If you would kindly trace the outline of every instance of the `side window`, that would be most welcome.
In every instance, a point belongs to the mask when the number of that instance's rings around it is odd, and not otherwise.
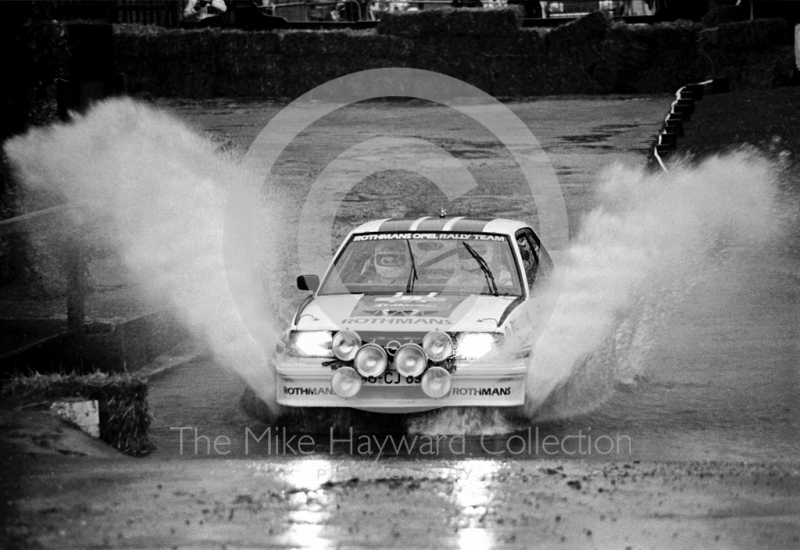
[[[523,267],[529,288],[535,281],[539,265],[539,245],[532,232],[528,229],[524,229],[517,232],[515,236],[522,257]]]

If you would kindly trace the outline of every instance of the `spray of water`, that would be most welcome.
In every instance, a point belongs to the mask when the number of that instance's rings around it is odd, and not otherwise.
[[[536,419],[562,418],[590,411],[621,385],[630,385],[647,374],[647,353],[657,339],[660,319],[669,309],[679,308],[696,274],[716,268],[715,277],[728,277],[736,262],[716,262],[715,257],[734,255],[746,246],[763,246],[780,235],[777,176],[774,165],[754,151],[742,150],[710,159],[695,167],[684,163],[673,167],[669,174],[653,174],[617,165],[605,173],[599,191],[599,205],[584,218],[577,240],[570,246],[566,259],[566,279],[557,307],[537,346],[528,381],[526,413]]]
[[[243,324],[231,296],[222,253],[224,208],[230,182],[252,177],[231,158],[217,151],[217,146],[169,114],[126,98],[99,103],[87,114],[70,123],[35,130],[7,142],[4,148],[19,178],[27,188],[43,188],[60,195],[70,203],[83,205],[74,212],[73,222],[86,215],[117,254],[142,290],[142,298],[159,308],[170,305],[201,342],[207,343],[219,363],[235,370],[267,401],[274,404],[274,393],[264,351],[274,346],[275,327],[264,327],[265,342],[255,342]],[[261,302],[258,289],[251,289],[253,308]]]
[[[536,345],[529,375],[525,415],[535,419],[561,418],[591,410],[621,384],[632,384],[646,372],[647,350],[657,336],[660,314],[679,305],[693,274],[711,267],[714,256],[740,247],[765,244],[778,234],[775,168],[769,161],[752,151],[740,151],[693,166],[679,164],[668,174],[653,174],[619,165],[604,173],[598,192],[598,206],[585,216],[579,234],[561,260],[565,282],[554,313]],[[241,374],[263,399],[274,406],[274,374],[267,371],[264,350],[272,348],[278,327],[263,327],[264,342],[254,342],[230,296],[229,282],[237,274],[226,273],[222,250],[223,217],[228,183],[253,177],[231,158],[217,152],[215,144],[198,136],[175,117],[130,100],[114,100],[103,103],[73,123],[35,131],[7,142],[5,151],[25,185],[59,192],[70,202],[83,204],[145,292],[143,298],[163,304],[165,297],[221,363]],[[434,433],[488,433],[513,429],[496,411],[449,409],[419,422],[413,430]],[[283,257],[282,250],[271,250],[269,238],[259,244],[259,265],[271,265],[263,259]],[[283,209],[271,204],[270,235],[288,229],[277,214]],[[262,289],[251,288],[253,308],[263,307]],[[279,275],[280,263],[269,268]]]
[[[695,167],[687,163],[674,166],[669,175],[618,165],[602,173],[597,195],[598,206],[584,217],[577,237],[558,259],[565,281],[553,314],[537,342],[529,370],[525,406],[519,418],[487,409],[445,410],[416,422],[411,430],[430,433],[489,433],[508,432],[520,427],[520,418],[538,422],[562,419],[589,412],[608,399],[614,391],[633,388],[647,373],[648,352],[657,342],[663,316],[679,307],[696,277],[708,274],[721,278],[730,277],[737,263],[729,258],[749,246],[764,246],[781,236],[782,218],[779,207],[776,165],[754,151],[745,149],[722,156],[714,157]]]

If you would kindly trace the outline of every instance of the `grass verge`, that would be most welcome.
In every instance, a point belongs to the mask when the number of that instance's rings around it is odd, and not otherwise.
[[[21,376],[13,378],[6,382],[0,392],[0,396],[23,403],[34,403],[52,401],[65,398],[79,398],[98,401],[100,420],[100,439],[126,454],[133,456],[142,456],[151,452],[154,447],[146,435],[151,419],[146,400],[147,388],[145,381],[131,375],[112,375],[101,373],[88,374],[90,375],[60,374]]]
[[[751,145],[769,155],[776,155],[796,166],[800,164],[800,86],[787,86],[763,90],[738,91],[707,96],[696,104],[696,111],[685,127],[685,136],[679,139],[677,153],[684,155],[690,155],[697,160],[745,145]]]

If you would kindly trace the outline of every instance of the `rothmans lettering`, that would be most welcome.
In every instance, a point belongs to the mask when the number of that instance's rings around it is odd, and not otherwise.
[[[433,324],[440,325],[449,325],[453,323],[448,319],[440,318],[408,318],[382,317],[378,318],[366,317],[359,317],[357,318],[351,318],[343,319],[341,323],[346,324],[425,324],[429,325]]]
[[[335,393],[332,388],[318,387],[305,388],[299,387],[288,387],[284,386],[284,394],[293,395],[334,395]]]
[[[451,391],[452,395],[481,396],[508,395],[511,395],[511,387],[504,387],[502,388],[453,388]]]

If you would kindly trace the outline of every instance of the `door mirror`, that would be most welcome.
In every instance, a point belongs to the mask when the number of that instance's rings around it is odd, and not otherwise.
[[[303,290],[309,290],[313,292],[319,288],[320,281],[318,276],[314,275],[302,275],[297,277],[297,285],[298,289]]]

